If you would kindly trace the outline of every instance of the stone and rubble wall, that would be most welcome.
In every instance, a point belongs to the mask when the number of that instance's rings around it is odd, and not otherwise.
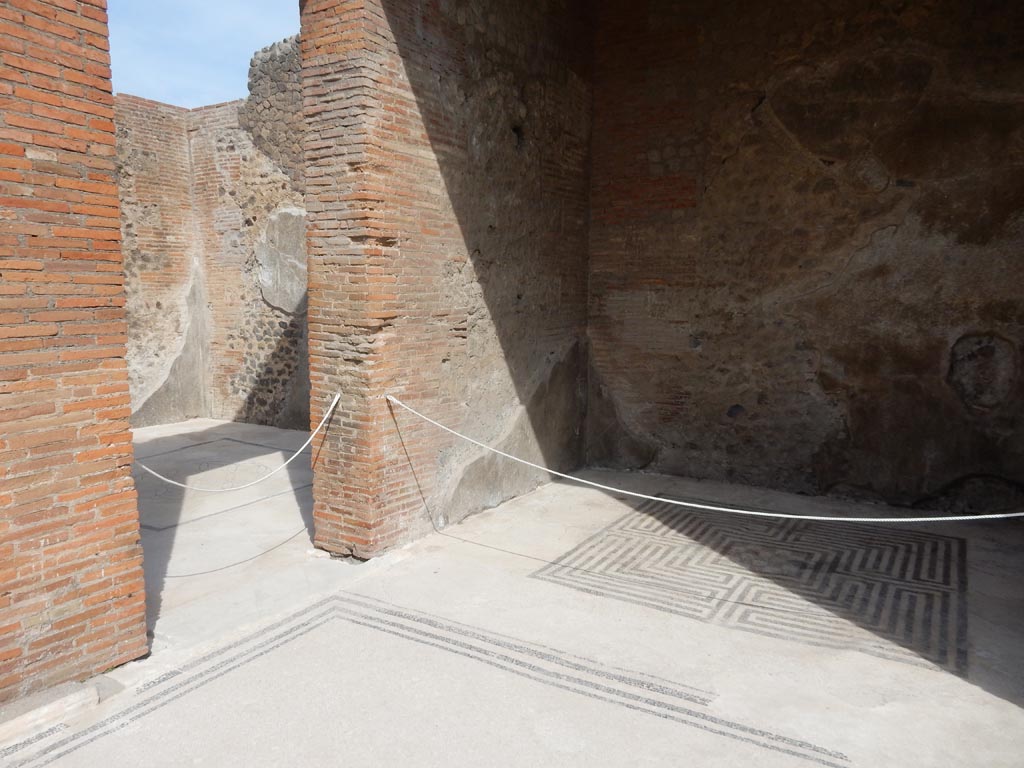
[[[591,200],[589,333],[592,351],[587,443],[589,462],[749,483],[811,493],[840,493],[892,502],[964,509],[1020,505],[1024,480],[1024,301],[1024,259],[1024,49],[1019,35],[1024,15],[1017,4],[846,2],[774,4],[603,0],[597,20]]]
[[[308,428],[308,373],[306,351],[306,292],[305,213],[301,194],[294,188],[289,176],[254,144],[253,137],[238,123],[243,101],[193,110],[189,116],[192,152],[194,196],[209,310],[210,416],[295,429]]]
[[[202,416],[301,429],[308,427],[308,373],[306,343],[305,213],[301,194],[303,170],[295,145],[301,146],[301,92],[296,76],[297,40],[290,38],[255,54],[250,69],[250,98],[191,111],[123,95],[117,95],[118,154],[128,286],[133,422],[136,426],[172,422]]]
[[[302,145],[304,122],[302,110],[302,91],[301,66],[298,37],[293,36],[255,53],[250,64],[249,77],[249,96],[241,107],[239,117],[240,125],[249,133],[257,147],[288,175],[297,191],[303,191],[304,159]]]
[[[0,703],[67,681],[84,679],[147,653],[144,589],[136,493],[132,477],[125,287],[115,169],[114,103],[111,91],[105,2],[97,0],[69,3],[39,0],[0,6],[0,238]]]
[[[357,4],[310,0],[303,5],[301,45],[306,117],[306,205],[310,215],[310,349],[314,410],[324,408],[338,390],[344,395],[318,460],[314,491],[317,544],[328,549],[366,557],[430,529],[533,488],[548,476],[505,463],[389,406],[382,396],[389,392],[481,440],[560,469],[580,466],[585,382],[587,151],[590,129],[589,38],[584,3],[555,0],[526,4],[508,1],[419,4],[381,0]]]

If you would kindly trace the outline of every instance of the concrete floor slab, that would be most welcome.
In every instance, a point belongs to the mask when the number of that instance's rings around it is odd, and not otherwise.
[[[167,649],[182,654],[244,626],[260,623],[294,604],[337,589],[356,577],[357,569],[349,563],[330,562],[325,553],[312,550],[312,510],[310,454],[308,448],[286,468],[253,487],[221,494],[186,490],[168,484],[136,467],[147,593],[147,613],[154,656]],[[305,441],[309,433],[206,419],[134,430],[137,460],[163,475],[189,485],[222,488],[249,483],[282,465]]]
[[[573,765],[828,766],[1017,767],[1024,752],[1024,598],[1024,530],[1019,522],[889,526],[741,523],[719,514],[682,515],[568,483],[556,482],[365,565],[355,565],[311,555],[306,532],[253,560],[249,554],[300,528],[309,502],[301,490],[251,500],[224,498],[224,509],[185,498],[177,527],[145,533],[146,554],[166,571],[154,617],[154,655],[106,676],[124,687],[89,715],[2,756],[17,766],[368,764],[430,766],[475,765]],[[807,514],[876,515],[897,510],[651,475],[591,471],[585,474],[608,484],[652,493]],[[234,426],[191,424],[188,434],[161,435],[192,447],[168,464],[184,474],[219,454],[225,466],[201,469],[209,482],[223,480],[232,457],[273,464],[298,435],[252,434],[258,452],[219,443],[215,453],[203,452],[203,433],[230,444]],[[149,507],[143,494],[143,520],[166,523],[174,514],[165,502]],[[177,579],[177,569],[204,568],[211,573]]]

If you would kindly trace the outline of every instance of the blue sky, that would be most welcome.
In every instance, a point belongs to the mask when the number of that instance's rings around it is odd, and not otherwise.
[[[196,107],[246,97],[248,65],[254,51],[299,32],[298,0],[108,0],[114,90],[185,107]]]

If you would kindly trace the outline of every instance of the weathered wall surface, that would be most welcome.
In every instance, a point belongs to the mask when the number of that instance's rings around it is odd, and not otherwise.
[[[241,101],[193,110],[189,120],[192,148],[195,199],[211,318],[210,339],[210,401],[212,417],[300,429],[308,427],[308,372],[305,354],[305,297],[306,291],[304,213],[302,198],[292,185],[288,175],[255,146],[252,136],[239,125]]]
[[[307,134],[306,200],[310,216],[310,351],[315,401],[323,408],[339,389],[344,396],[317,465],[315,488],[318,544],[330,550],[368,555],[425,530],[431,522],[451,521],[538,485],[546,476],[503,464],[398,410],[392,415],[381,395],[391,393],[482,440],[563,470],[580,465],[585,373],[587,146],[590,126],[589,39],[582,2],[445,2],[433,4],[382,1],[354,4],[309,0],[303,10],[302,48]]]
[[[596,42],[591,245],[590,337],[593,351],[588,444],[589,460],[815,492],[857,493],[894,502],[970,506],[977,491],[992,505],[1024,481],[1024,379],[1020,364],[1024,338],[1024,216],[1024,53],[1019,5],[940,1],[911,4],[854,0],[829,5],[794,2],[781,14],[769,4],[606,0],[601,5]]]
[[[172,422],[209,415],[207,361],[207,313],[203,287],[203,267],[192,196],[192,178],[187,109],[161,104],[125,94],[115,98],[115,123],[117,127],[118,179],[121,206],[123,250],[127,283],[129,343],[129,368],[135,427]]]
[[[114,182],[114,111],[111,93],[105,3],[99,0],[74,4],[41,1],[0,5],[0,98],[0,349],[0,702],[71,679],[83,679],[146,653],[145,606],[136,496],[131,474],[124,276],[120,248],[117,188]]]
[[[301,65],[298,37],[293,36],[255,53],[250,64],[248,85],[249,96],[241,107],[239,118],[241,126],[247,130],[258,148],[289,176],[294,187],[302,192],[304,177],[304,161],[302,145],[304,130],[302,99]]]
[[[117,101],[119,181],[127,269],[133,423],[139,426],[205,416],[305,430],[309,422],[306,325],[305,216],[301,192],[302,164],[294,149],[301,140],[301,93],[296,82],[297,43],[292,38],[255,54],[250,71],[250,99],[190,111],[119,94]]]

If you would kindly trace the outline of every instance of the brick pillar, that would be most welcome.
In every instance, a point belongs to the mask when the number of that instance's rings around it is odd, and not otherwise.
[[[578,466],[585,363],[587,150],[590,100],[585,3],[556,0],[525,4],[493,1],[472,6],[413,0],[307,0],[303,7],[302,51],[309,248],[309,321],[314,420],[339,389],[343,396],[330,436],[315,465],[316,539],[320,547],[367,557],[451,521],[537,487],[547,475],[504,462],[401,411],[392,414],[383,396],[389,392],[447,425],[533,461],[564,470]]]
[[[386,548],[389,529],[383,512],[383,435],[389,411],[380,396],[384,389],[382,354],[386,324],[395,313],[385,306],[392,283],[389,242],[394,242],[383,216],[384,183],[371,169],[376,152],[371,132],[382,111],[380,55],[374,44],[387,24],[375,2],[340,2],[336,0],[307,0],[302,6],[301,45],[305,120],[306,205],[308,217],[309,343],[311,385],[311,424],[316,425],[336,392],[343,392],[326,441],[315,457],[314,478],[316,545],[329,551],[368,557]]]
[[[142,563],[136,495],[130,471],[132,458],[126,354],[126,323],[117,190],[113,179],[115,148],[105,0],[10,0],[0,5],[0,288],[0,702],[64,681],[83,678],[147,653]]]

